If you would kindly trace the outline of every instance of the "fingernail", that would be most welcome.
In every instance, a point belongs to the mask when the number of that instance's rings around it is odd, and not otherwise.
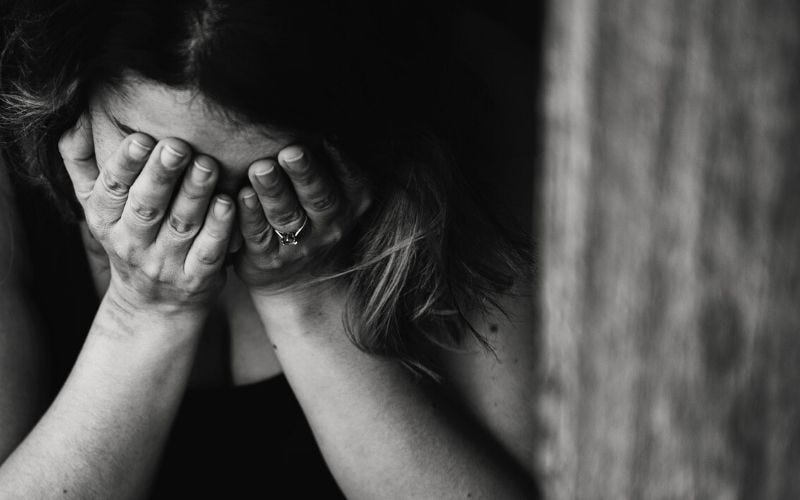
[[[193,165],[193,176],[196,182],[203,182],[209,179],[213,173],[212,169],[208,168],[197,161],[195,161]]]
[[[186,155],[169,146],[165,144],[161,151],[160,158],[163,165],[167,167],[172,167],[177,166]]]
[[[268,180],[267,177],[273,172],[275,167],[272,162],[265,161],[260,163],[255,169],[254,174],[258,181],[263,184],[268,184]]]
[[[150,152],[152,148],[133,139],[129,145],[129,153],[131,158],[138,161],[145,159]]]
[[[304,156],[304,150],[298,147],[290,147],[285,150],[286,152],[283,156],[284,161],[288,164],[295,164],[301,160]]]
[[[258,202],[256,194],[253,192],[248,194],[243,197],[243,201],[245,206],[250,209],[254,209],[258,206]]]
[[[224,217],[230,210],[232,205],[230,201],[224,198],[216,198],[214,203],[213,212],[215,217],[220,218]]]

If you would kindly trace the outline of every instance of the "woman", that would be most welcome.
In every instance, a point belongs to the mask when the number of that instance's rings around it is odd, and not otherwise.
[[[453,74],[431,28],[413,11],[348,2],[302,1],[141,1],[20,3],[9,11],[2,65],[4,156],[12,177],[40,180],[63,210],[74,209],[100,300],[72,370],[53,401],[47,396],[44,352],[50,344],[59,358],[59,340],[51,341],[42,331],[65,325],[41,320],[27,296],[39,263],[18,238],[20,222],[43,203],[3,190],[4,243],[0,261],[12,269],[2,296],[0,400],[4,425],[0,431],[0,493],[22,497],[134,497],[185,493],[216,486],[227,492],[335,496],[342,492],[349,498],[527,498],[532,495],[531,320],[524,286],[527,281],[525,247],[482,205],[444,144],[448,134],[447,74]],[[191,411],[191,401],[203,385],[221,385],[214,377],[215,333],[223,322],[230,331],[230,351],[220,350],[234,375],[228,383],[254,389],[244,398],[215,393],[216,408]],[[259,444],[257,457],[222,442],[232,429]],[[324,460],[302,446],[310,432],[284,429],[305,417]],[[181,433],[199,420],[202,428],[181,438]],[[202,420],[212,410],[220,420]]]

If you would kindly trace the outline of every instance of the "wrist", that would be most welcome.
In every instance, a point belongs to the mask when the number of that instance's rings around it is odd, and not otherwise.
[[[142,316],[164,322],[195,320],[203,321],[208,313],[208,308],[205,303],[188,304],[171,302],[166,300],[133,300],[124,285],[117,284],[112,278],[103,300],[110,308],[124,316],[137,317]]]
[[[250,289],[250,294],[256,309],[269,335],[309,335],[318,334],[330,331],[332,326],[342,326],[346,300],[346,289],[339,283],[331,281],[300,289],[287,290],[280,293],[264,293],[256,289]]]
[[[142,342],[159,346],[192,344],[199,337],[208,313],[206,309],[179,307],[161,304],[151,306],[133,303],[125,299],[112,285],[103,298],[94,321],[99,328],[91,330],[98,335],[107,336],[124,341]]]

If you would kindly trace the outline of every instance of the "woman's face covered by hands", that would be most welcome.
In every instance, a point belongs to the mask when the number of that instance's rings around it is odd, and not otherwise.
[[[333,265],[333,260],[314,257],[334,248],[370,205],[370,189],[357,168],[326,140],[317,145],[302,144],[298,136],[261,126],[236,122],[196,92],[171,88],[152,82],[130,79],[119,88],[93,94],[88,113],[62,137],[59,146],[84,211],[90,234],[99,241],[129,288],[142,288],[145,299],[164,295],[157,284],[185,275],[196,260],[210,269],[209,277],[218,271],[225,246],[237,256],[232,261],[241,279],[255,292],[271,294],[305,281],[311,269]],[[173,282],[173,296],[193,287]],[[195,284],[205,282],[190,273],[185,278]],[[174,266],[164,265],[165,259],[177,260]]]
[[[235,197],[238,190],[247,184],[247,168],[255,161],[262,158],[275,158],[282,149],[298,139],[293,135],[264,127],[248,124],[236,123],[195,91],[173,89],[157,83],[131,77],[115,90],[100,91],[91,97],[90,112],[96,159],[100,170],[126,136],[134,132],[145,133],[157,141],[169,137],[181,139],[190,145],[195,153],[210,156],[216,160],[220,169],[217,191]]]

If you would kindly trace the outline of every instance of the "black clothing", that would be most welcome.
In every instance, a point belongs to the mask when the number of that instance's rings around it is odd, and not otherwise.
[[[320,454],[304,415],[285,378],[281,375],[262,382],[233,388],[189,391],[183,402],[163,457],[163,464],[154,486],[153,499],[196,498],[224,498],[312,498],[316,499],[343,498]]]

